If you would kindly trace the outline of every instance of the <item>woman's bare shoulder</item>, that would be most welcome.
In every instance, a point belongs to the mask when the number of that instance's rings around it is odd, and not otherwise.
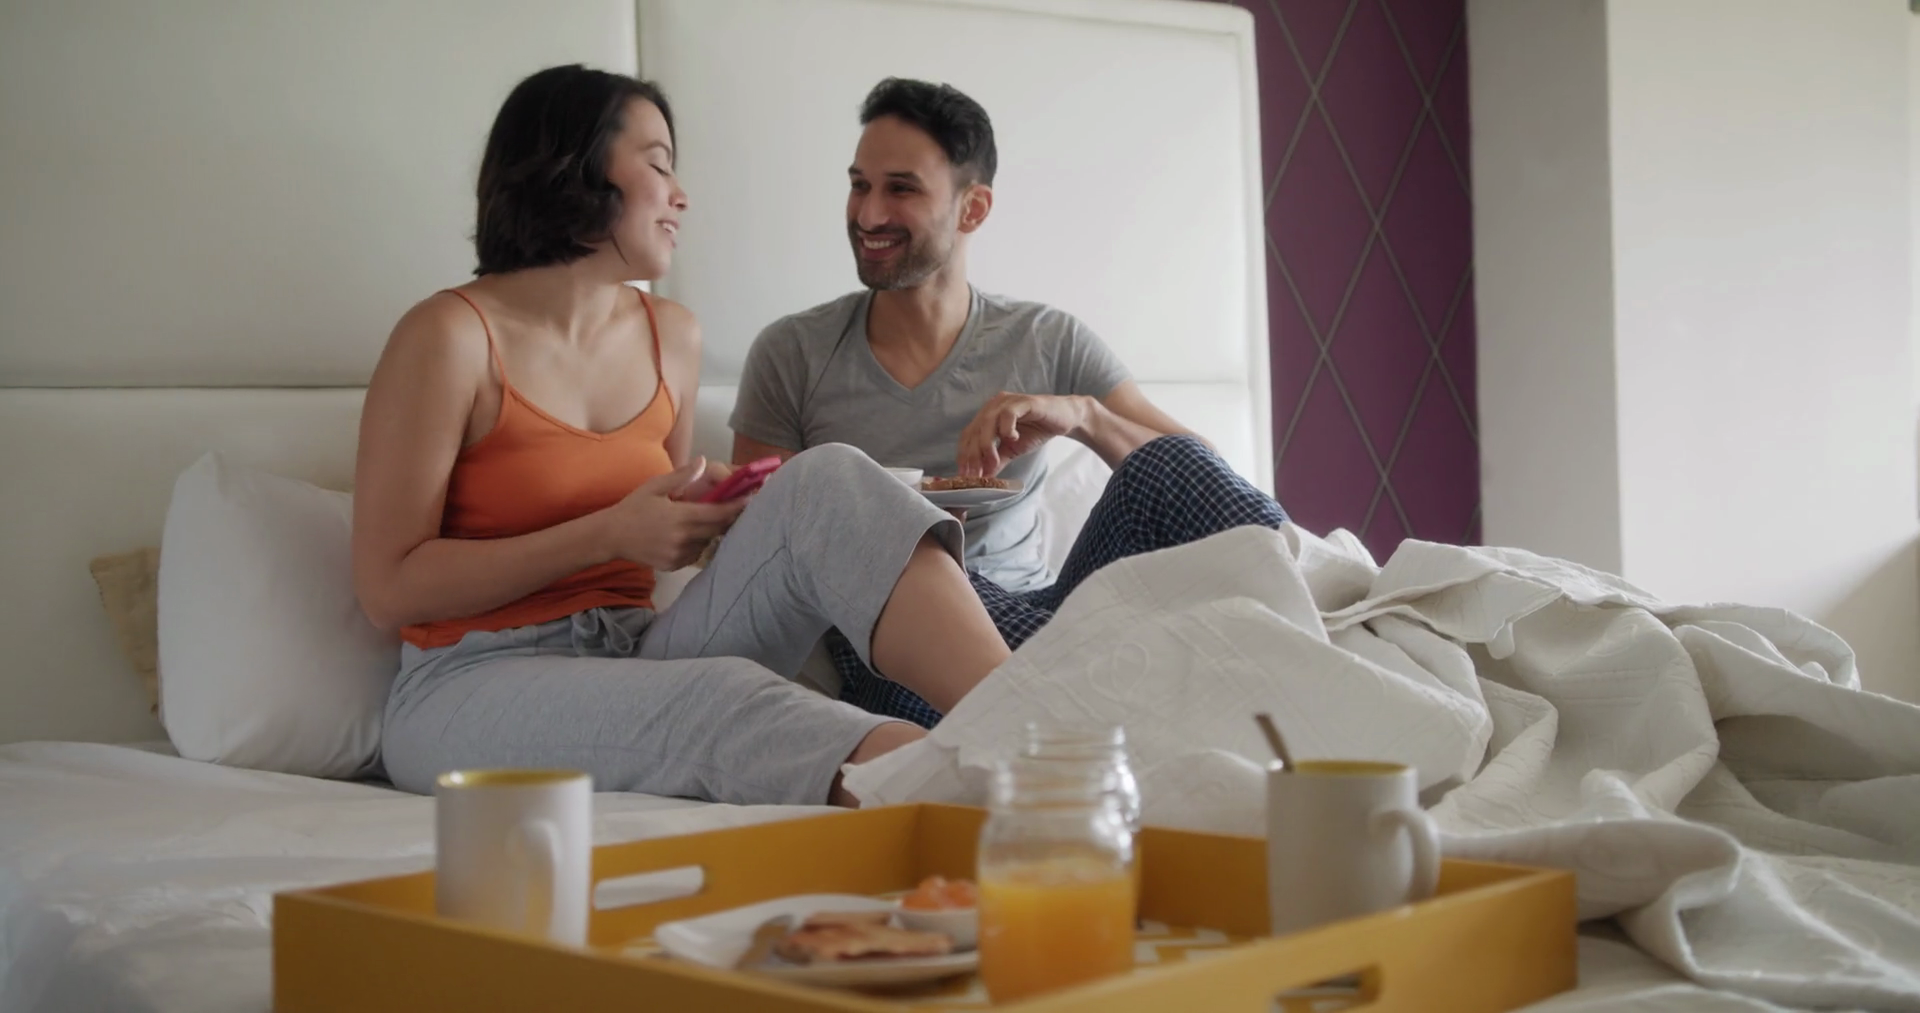
[[[458,296],[443,290],[426,297],[407,310],[396,324],[389,337],[383,362],[415,368],[443,368],[459,373],[485,369],[489,345],[486,329],[475,309]]]
[[[698,351],[701,343],[700,323],[690,308],[673,300],[656,296],[650,296],[659,326],[662,350]]]

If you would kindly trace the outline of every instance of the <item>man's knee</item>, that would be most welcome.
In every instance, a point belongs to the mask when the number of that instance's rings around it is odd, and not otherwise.
[[[1131,453],[1114,476],[1126,488],[1150,493],[1192,493],[1213,498],[1215,507],[1240,519],[1238,523],[1284,524],[1287,515],[1277,500],[1253,486],[1202,440],[1182,433],[1158,437]]]
[[[1149,441],[1131,453],[1121,464],[1122,470],[1162,473],[1190,473],[1193,468],[1230,468],[1206,443],[1197,437],[1185,434],[1167,434]]]

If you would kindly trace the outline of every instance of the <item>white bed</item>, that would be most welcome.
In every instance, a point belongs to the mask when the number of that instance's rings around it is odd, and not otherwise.
[[[259,1011],[267,1008],[271,892],[422,867],[431,861],[430,801],[380,787],[217,766],[172,757],[105,620],[85,565],[92,556],[157,544],[174,477],[204,452],[340,489],[350,477],[359,393],[389,326],[410,302],[468,273],[471,177],[492,111],[514,81],[541,66],[576,61],[658,77],[677,106],[683,173],[693,197],[679,264],[659,290],[696,308],[709,343],[697,441],[708,454],[728,453],[724,420],[745,346],[762,324],[854,285],[838,215],[859,97],[887,73],[945,78],[978,96],[996,119],[1003,159],[994,219],[977,245],[976,278],[984,287],[1057,303],[1090,321],[1162,406],[1208,435],[1255,484],[1271,488],[1261,204],[1251,20],[1230,5],[1148,0],[427,0],[269,5],[90,0],[77,4],[7,5],[0,23],[0,455],[0,644],[0,884],[0,1011]],[[1596,934],[1582,943],[1584,986],[1556,1009],[1772,1008],[1686,985],[1631,947]],[[602,794],[595,803],[601,840],[666,834],[806,813]],[[1056,554],[1082,518],[1103,467],[1065,446],[1049,513]],[[1156,123],[1153,143],[1138,140],[1143,117]]]

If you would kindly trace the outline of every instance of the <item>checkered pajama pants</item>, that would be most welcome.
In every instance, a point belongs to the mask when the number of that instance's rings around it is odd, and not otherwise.
[[[1196,438],[1171,434],[1155,439],[1131,453],[1115,471],[1074,544],[1058,580],[1048,587],[1021,592],[1010,591],[976,573],[969,573],[973,586],[1010,649],[1017,649],[1048,622],[1065,598],[1082,580],[1110,562],[1141,553],[1187,544],[1237,526],[1256,525],[1276,528],[1288,519],[1279,503],[1247,482]],[[849,642],[835,628],[827,636],[827,647],[842,680],[842,699],[870,711],[932,727],[942,715],[909,689],[874,674],[859,658]]]

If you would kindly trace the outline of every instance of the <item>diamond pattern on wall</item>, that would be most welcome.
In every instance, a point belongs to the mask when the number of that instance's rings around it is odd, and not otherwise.
[[[1268,285],[1277,492],[1294,519],[1313,531],[1349,528],[1382,560],[1406,537],[1447,542],[1477,542],[1480,534],[1465,35],[1465,0],[1229,0],[1254,15],[1267,191]]]
[[[1370,446],[1382,454],[1399,441],[1407,406],[1413,403],[1427,373],[1429,346],[1400,285],[1385,244],[1375,244],[1359,271],[1346,312],[1342,317],[1336,340],[1328,343],[1329,365],[1345,388],[1354,413]]]

